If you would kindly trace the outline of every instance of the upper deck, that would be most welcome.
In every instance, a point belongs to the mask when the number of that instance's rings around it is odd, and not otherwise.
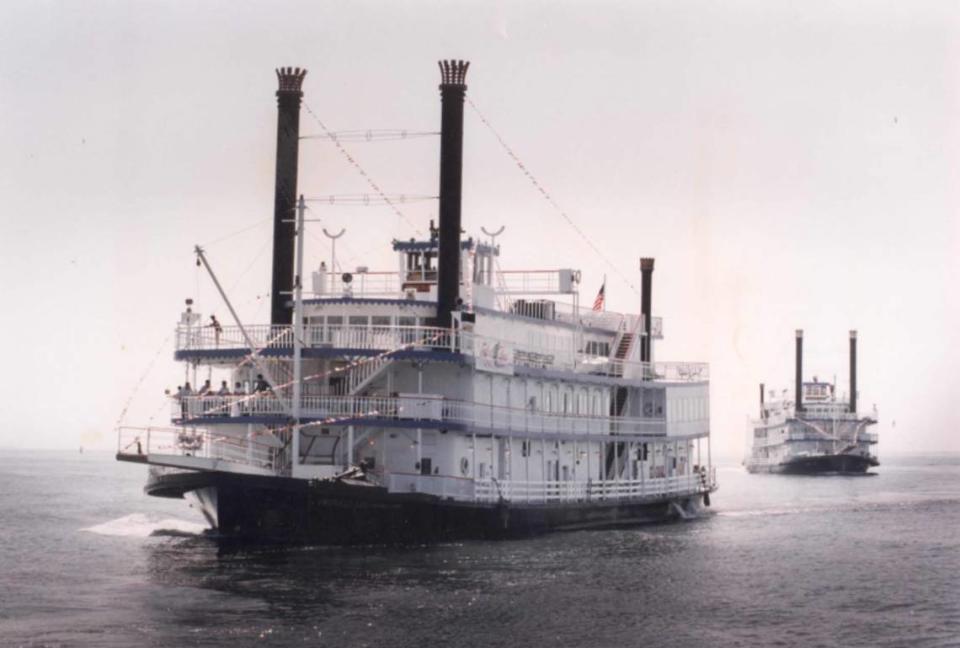
[[[667,382],[708,382],[709,365],[696,362],[644,362],[628,358],[618,358],[611,342],[601,343],[577,335],[572,331],[565,335],[540,332],[531,336],[527,329],[531,324],[497,336],[480,334],[475,329],[476,323],[464,324],[459,329],[397,324],[403,317],[374,325],[375,317],[354,315],[352,318],[364,318],[364,324],[350,323],[351,316],[334,315],[325,319],[323,323],[304,326],[302,342],[303,357],[333,358],[388,355],[394,359],[407,358],[441,361],[470,361],[478,368],[499,373],[510,373],[523,369],[559,371],[629,380],[649,380]],[[224,326],[218,331],[210,327],[180,324],[176,331],[176,358],[182,360],[190,360],[229,365],[242,361],[254,350],[266,357],[292,357],[294,348],[294,327],[270,325]],[[244,337],[244,331],[254,346],[252,350]],[[610,332],[611,341],[617,334]]]
[[[437,316],[437,240],[392,242],[399,266],[396,271],[371,271],[363,265],[352,272],[332,272],[324,263],[312,276],[312,292],[301,295],[303,330],[300,346],[304,358],[344,358],[389,354],[392,358],[468,362],[481,370],[503,373],[526,370],[563,372],[628,380],[679,382],[708,382],[707,364],[691,362],[654,362],[652,341],[663,339],[663,319],[650,316],[648,332],[642,315],[604,310],[603,298],[589,309],[579,305],[580,271],[569,268],[550,270],[501,270],[498,264],[499,246],[470,239],[461,241],[460,276],[461,307],[452,314],[452,328],[435,328]],[[230,366],[255,350],[262,356],[283,358],[292,356],[295,345],[293,326],[264,325],[215,327],[201,325],[199,316],[187,309],[176,332],[176,359]],[[643,340],[651,340],[646,356],[640,352]]]
[[[781,400],[772,400],[765,403],[763,411],[764,416],[753,422],[757,426],[770,426],[781,425],[788,420],[827,421],[860,421],[865,420],[877,422],[878,414],[875,406],[871,412],[850,412],[848,403],[844,401],[833,400],[832,395],[828,397],[809,401],[804,400],[802,411],[798,412],[794,401],[785,398]]]

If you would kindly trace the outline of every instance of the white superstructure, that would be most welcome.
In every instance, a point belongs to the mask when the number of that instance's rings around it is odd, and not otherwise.
[[[293,326],[225,325],[218,332],[193,311],[184,313],[176,332],[176,357],[183,362],[193,393],[210,375],[211,393],[174,396],[171,400],[172,429],[122,430],[121,449],[138,448],[158,465],[326,479],[363,465],[368,479],[393,491],[430,493],[457,499],[527,501],[580,499],[591,493],[615,498],[701,491],[714,484],[709,458],[708,366],[697,362],[639,361],[640,339],[646,334],[641,316],[580,308],[577,271],[569,269],[516,272],[496,270],[499,249],[470,239],[464,242],[462,293],[473,297],[456,315],[452,329],[435,328],[435,274],[431,267],[436,241],[393,242],[402,271],[345,274],[313,273],[314,292],[302,298],[300,425],[296,436],[290,418],[294,409],[295,335]],[[662,321],[653,317],[649,339],[662,339]],[[274,387],[257,391],[258,376],[273,378]],[[231,393],[216,394],[224,381]],[[254,363],[248,338],[259,358]]]

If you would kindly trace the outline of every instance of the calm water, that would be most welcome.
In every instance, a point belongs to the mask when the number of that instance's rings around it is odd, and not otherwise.
[[[733,465],[722,467],[711,513],[693,521],[629,530],[557,534],[533,540],[501,543],[478,542],[418,549],[302,549],[224,553],[198,533],[201,518],[182,501],[157,500],[141,494],[146,468],[113,462],[111,455],[0,451],[0,646],[127,646],[320,645],[343,646],[960,646],[960,456],[887,459],[875,478],[749,476]]]

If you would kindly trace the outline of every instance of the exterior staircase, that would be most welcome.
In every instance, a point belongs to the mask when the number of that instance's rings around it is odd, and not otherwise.
[[[344,380],[338,389],[338,395],[358,395],[368,386],[383,373],[386,368],[392,361],[390,357],[383,355],[365,360],[347,370],[344,374]]]
[[[610,375],[620,377],[622,377],[624,368],[623,364],[630,359],[633,349],[634,341],[638,338],[642,324],[642,318],[638,317],[631,331],[626,331],[626,322],[622,323],[615,338],[612,353],[609,359],[610,365]]]

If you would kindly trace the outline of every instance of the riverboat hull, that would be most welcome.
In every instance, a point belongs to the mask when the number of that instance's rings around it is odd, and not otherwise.
[[[803,456],[798,456],[777,464],[767,464],[747,463],[747,471],[753,473],[764,473],[810,475],[859,475],[866,474],[871,467],[879,466],[879,462],[875,457],[840,453],[823,455]]]
[[[219,472],[179,472],[170,474],[153,474],[144,490],[150,495],[168,497],[192,496],[211,526],[217,540],[265,543],[332,545],[408,545],[476,539],[503,539],[529,537],[555,531],[620,527],[682,519],[694,516],[708,494],[700,493],[641,499],[600,499],[558,503],[465,502],[419,493],[389,493],[383,488],[354,481],[310,481],[280,477],[267,477]]]

